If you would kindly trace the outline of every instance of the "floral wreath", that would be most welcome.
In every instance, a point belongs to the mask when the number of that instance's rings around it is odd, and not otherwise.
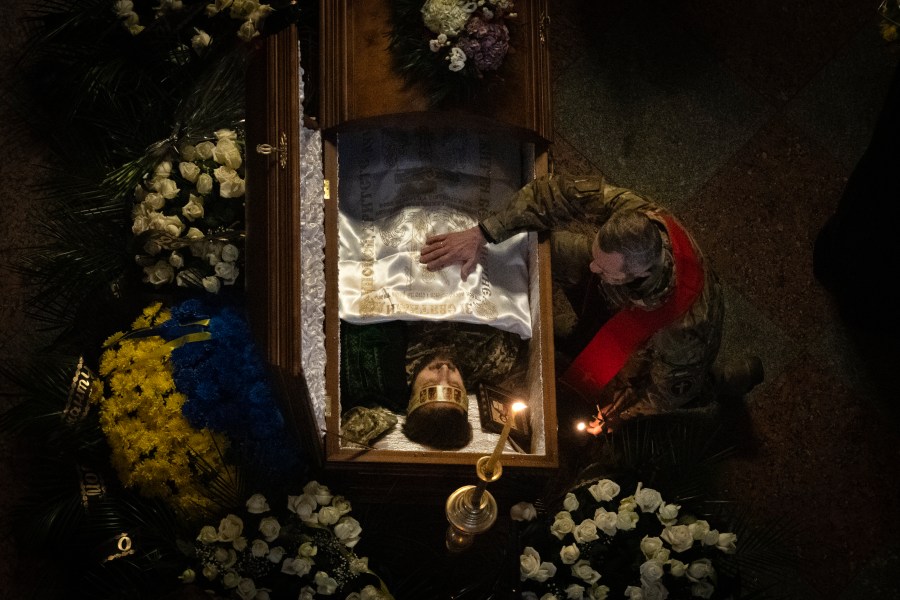
[[[477,85],[491,76],[497,75],[511,49],[509,24],[516,16],[512,0],[395,0],[393,4],[393,27],[390,46],[394,54],[396,67],[408,80],[424,85],[428,91],[431,104],[436,105],[451,97],[461,99],[471,95]]]

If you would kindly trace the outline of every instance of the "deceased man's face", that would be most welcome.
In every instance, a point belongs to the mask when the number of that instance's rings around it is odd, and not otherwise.
[[[413,389],[419,389],[426,387],[436,385],[444,385],[462,390],[465,389],[463,381],[460,373],[454,362],[447,358],[439,357],[430,361],[419,373],[413,383]]]

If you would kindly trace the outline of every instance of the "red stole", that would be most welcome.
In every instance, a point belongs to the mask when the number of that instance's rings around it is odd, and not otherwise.
[[[675,279],[673,291],[662,305],[649,311],[634,306],[622,309],[604,324],[585,348],[576,358],[560,379],[580,393],[587,400],[595,399],[600,391],[622,368],[635,350],[645,343],[652,335],[685,314],[699,296],[703,288],[704,273],[698,257],[686,232],[671,216],[664,216],[673,254]]]

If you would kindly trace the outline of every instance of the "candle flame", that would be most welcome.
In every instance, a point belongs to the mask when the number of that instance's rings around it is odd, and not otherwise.
[[[584,431],[586,428],[587,427],[585,423],[583,422],[579,422],[578,424],[577,422],[576,429],[579,431]]]
[[[517,413],[526,408],[526,404],[524,402],[518,401],[511,406],[511,409],[513,413]]]

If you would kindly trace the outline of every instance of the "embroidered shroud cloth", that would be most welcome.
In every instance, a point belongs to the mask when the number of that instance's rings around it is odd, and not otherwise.
[[[501,244],[493,245],[466,282],[462,282],[459,264],[431,273],[419,261],[419,251],[429,235],[469,228],[506,201],[521,186],[523,165],[521,144],[513,139],[456,128],[403,129],[391,128],[340,134],[339,289],[339,318],[359,324],[396,320],[446,320],[485,324],[518,334],[524,339],[531,338],[527,233],[519,234]]]

